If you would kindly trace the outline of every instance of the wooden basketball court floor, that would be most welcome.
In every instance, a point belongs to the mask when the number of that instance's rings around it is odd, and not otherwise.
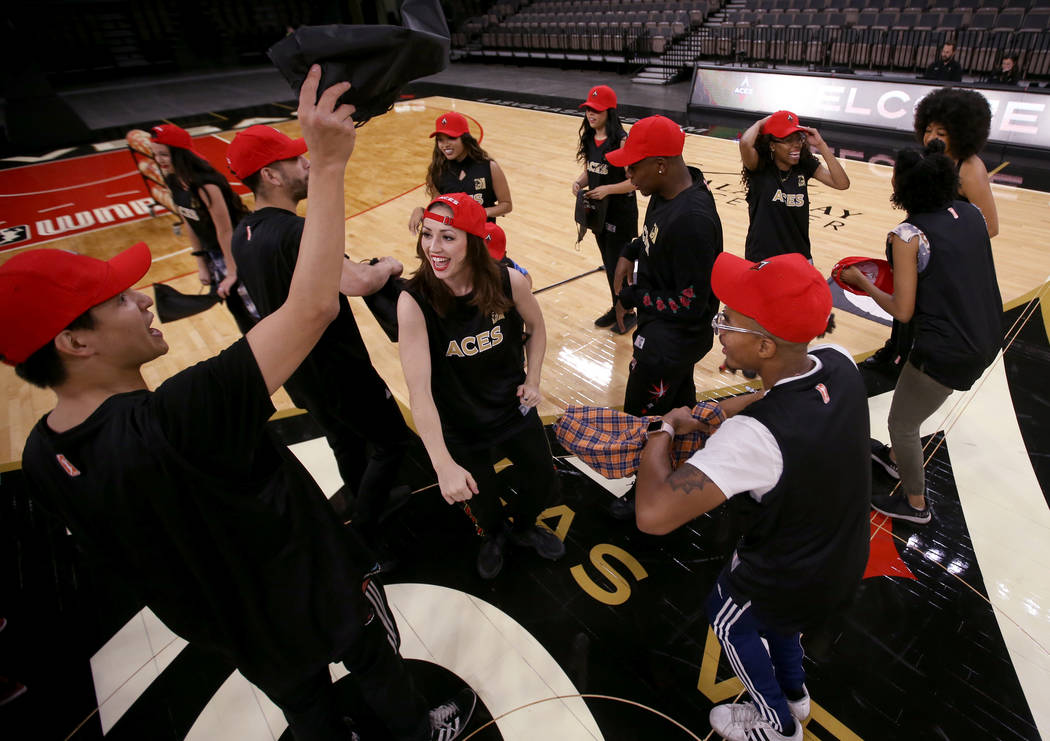
[[[427,136],[438,112],[455,109],[472,119],[472,130],[508,175],[514,210],[500,221],[508,236],[508,253],[531,272],[535,290],[568,281],[538,294],[548,333],[540,412],[548,421],[570,404],[621,405],[632,339],[593,327],[593,319],[608,308],[607,286],[592,236],[577,245],[570,185],[581,169],[574,159],[579,117],[434,97],[404,103],[358,130],[357,146],[346,173],[346,247],[353,260],[393,254],[411,271],[417,262],[407,222],[410,209],[424,203],[423,178],[433,142]],[[1050,513],[1020,435],[1002,358],[974,394],[953,396],[923,434],[943,433],[953,456],[948,464],[961,507],[958,516],[983,575],[983,585],[962,581],[986,608],[991,632],[1001,631],[1006,664],[1016,673],[1018,719],[1008,737],[1037,738],[1050,732]],[[811,181],[811,232],[815,266],[826,275],[837,260],[848,255],[882,256],[886,232],[904,217],[889,206],[889,168],[845,160],[852,188],[841,193]],[[1042,295],[1050,270],[1050,195],[995,185],[1001,232],[992,242],[1004,305],[1024,321],[1045,320],[1038,305],[1035,314],[1023,313],[1033,297]],[[141,286],[163,281],[188,294],[198,290],[187,238],[172,233],[173,216],[163,216],[54,241],[46,245],[106,258],[140,239],[149,243],[155,262]],[[685,159],[705,172],[715,195],[728,251],[742,255],[748,220],[736,142],[690,134],[686,141]],[[195,317],[162,326],[172,351],[144,368],[147,381],[152,387],[181,369],[222,349],[238,336],[226,309],[217,307]],[[27,387],[4,365],[0,378],[7,401],[0,423],[0,470],[15,470],[28,429],[54,404],[52,394]],[[408,397],[395,345],[388,341],[360,299],[351,301],[374,363],[407,413]],[[953,575],[950,538],[917,529],[911,536],[892,535],[891,524],[873,522],[873,543],[880,532],[894,548],[918,554],[918,562]],[[820,710],[820,730],[808,729],[810,738],[926,738],[898,714],[877,734],[878,722],[850,728],[830,706]],[[830,338],[860,359],[881,345],[889,329],[865,318],[837,310],[838,329]],[[718,372],[721,356],[717,348],[697,365],[695,376],[700,397],[718,398],[742,386],[743,379]],[[581,731],[548,730],[547,738],[672,738],[628,725],[617,729],[606,718],[597,727],[580,719]],[[716,659],[691,685],[712,701],[733,697],[738,691]],[[331,479],[333,467],[320,440],[300,451],[317,479]],[[624,579],[592,552],[591,559],[607,586],[588,590],[578,575],[575,584],[597,600]],[[888,394],[872,397],[872,435],[884,439]],[[414,631],[427,617],[414,596],[398,604]],[[498,725],[503,738],[524,738],[525,729],[507,721]],[[551,528],[567,530],[574,511],[550,514]],[[279,416],[296,416],[289,398],[281,391],[275,398]],[[624,564],[639,563],[618,545],[603,551]],[[420,629],[421,655],[442,653]],[[282,734],[271,710],[263,712],[271,737]],[[620,533],[622,542],[644,551],[636,533]],[[600,481],[583,471],[605,491],[623,492],[616,482]],[[295,137],[299,125],[292,119],[276,126]],[[227,737],[201,728],[195,738]],[[122,688],[129,678],[122,675],[111,684]],[[923,571],[906,558],[921,582]],[[508,639],[527,658],[530,650]],[[696,584],[700,596],[711,584]],[[692,724],[701,737],[709,729]],[[938,640],[925,631],[919,640]],[[579,706],[567,710],[579,719]],[[16,252],[0,253],[1,262]]]
[[[594,270],[602,262],[590,234],[577,244],[570,184],[581,170],[574,157],[579,118],[557,114],[434,97],[397,105],[396,109],[358,129],[358,142],[346,174],[346,247],[353,260],[391,254],[405,264],[407,274],[417,265],[414,239],[407,229],[408,213],[426,200],[422,183],[433,143],[428,136],[437,113],[454,108],[472,119],[472,131],[508,175],[514,211],[500,221],[508,236],[508,253],[531,272],[536,290]],[[574,403],[605,406],[621,405],[631,351],[631,337],[593,328],[592,321],[609,307],[604,273],[595,272],[538,294],[548,333],[540,411],[547,419]],[[904,217],[889,206],[889,167],[844,160],[851,189],[838,193],[814,181],[810,183],[812,253],[816,267],[826,275],[837,260],[848,255],[883,256],[886,233]],[[1050,273],[1050,197],[1044,193],[994,185],[1002,232],[992,241],[1003,299],[1007,306],[1041,285]],[[168,215],[54,241],[46,246],[106,258],[139,240],[149,243],[155,263],[141,284],[149,292],[151,283],[166,282],[187,294],[199,290],[186,236],[173,235],[174,216]],[[690,134],[684,151],[688,162],[703,169],[714,192],[723,226],[725,250],[742,255],[748,221],[736,142]],[[144,368],[151,385],[229,345],[239,335],[228,313],[220,306],[199,316],[162,326],[172,351]],[[0,463],[17,461],[30,426],[53,405],[51,393],[28,388],[5,366],[0,373],[0,384],[8,401],[0,422]],[[407,394],[395,345],[389,342],[359,298],[351,300],[374,364],[402,404],[407,407]],[[860,358],[880,346],[888,333],[877,323],[839,311],[837,331],[829,338]],[[717,371],[722,359],[717,347],[696,366],[696,387],[708,396],[742,380]],[[276,126],[291,136],[299,136],[298,124],[293,120]],[[280,411],[293,408],[283,391],[276,402]],[[648,199],[639,196],[640,220]],[[0,263],[18,251],[0,253]],[[235,132],[220,134],[228,141]]]

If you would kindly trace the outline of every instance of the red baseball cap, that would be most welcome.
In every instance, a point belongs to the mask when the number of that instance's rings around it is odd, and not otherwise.
[[[796,132],[803,130],[797,115],[789,111],[781,110],[772,114],[767,122],[761,127],[761,133],[766,134],[770,134],[774,137],[780,139],[787,137]]]
[[[858,268],[876,287],[887,293],[893,293],[893,274],[891,265],[887,260],[858,256],[852,256],[841,259],[832,269],[831,276],[840,287],[854,294],[867,295],[864,291],[842,281],[841,272],[851,266]]]
[[[679,126],[670,119],[663,116],[656,115],[639,120],[631,129],[622,147],[606,154],[607,161],[617,167],[626,167],[648,157],[659,156],[677,156],[683,154],[685,135]]]
[[[264,125],[253,125],[239,132],[230,143],[226,157],[227,163],[233,173],[239,178],[244,178],[275,162],[299,157],[307,151],[305,138],[293,139],[272,127]]]
[[[711,278],[712,291],[725,305],[753,319],[770,333],[789,342],[808,342],[826,331],[832,308],[832,298],[829,286],[821,274],[799,253],[783,254],[755,263],[723,251],[716,259]]]
[[[487,237],[489,233],[487,228],[488,224],[485,209],[472,197],[464,193],[453,193],[439,196],[430,203],[424,213],[424,218],[431,219],[483,238]],[[447,205],[453,212],[453,217],[448,217],[440,214],[432,213],[431,208],[438,203]]]
[[[617,98],[615,93],[611,87],[604,85],[599,85],[592,88],[589,93],[586,100],[577,107],[582,108],[588,108],[600,112],[617,107]]]
[[[503,259],[506,254],[506,234],[502,228],[492,222],[486,222],[486,233],[484,237],[486,247],[493,259],[498,261]]]
[[[8,365],[18,365],[53,339],[75,319],[90,309],[129,288],[146,274],[151,264],[151,256],[146,243],[139,242],[107,261],[56,249],[36,249],[14,256],[0,267],[0,359]]]
[[[152,141],[163,144],[168,146],[191,151],[195,151],[192,145],[192,138],[188,132],[177,125],[171,124],[165,124],[152,127],[150,131]]]
[[[439,134],[443,134],[450,137],[457,138],[465,134],[469,133],[469,125],[466,117],[461,114],[452,111],[441,114],[437,118],[435,124],[435,131],[428,136],[434,137]]]

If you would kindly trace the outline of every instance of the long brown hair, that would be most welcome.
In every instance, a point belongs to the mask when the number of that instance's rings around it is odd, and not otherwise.
[[[482,238],[467,232],[466,266],[471,270],[473,295],[469,303],[479,308],[482,313],[506,312],[514,306],[513,300],[504,293],[502,282],[503,267],[492,258]],[[432,265],[422,247],[422,230],[417,239],[416,251],[421,263],[407,283],[407,288],[416,292],[429,302],[441,317],[445,317],[454,306],[455,296],[445,283],[434,275]]]
[[[435,137],[432,160],[428,169],[426,180],[427,196],[434,197],[441,194],[437,187],[438,181],[452,169],[454,161],[447,158],[441,151],[438,145],[437,137]],[[459,138],[463,145],[467,157],[480,162],[492,159],[471,134],[465,133]]]

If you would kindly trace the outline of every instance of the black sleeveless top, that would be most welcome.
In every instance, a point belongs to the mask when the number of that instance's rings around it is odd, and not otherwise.
[[[809,351],[822,365],[815,373],[773,386],[764,397],[740,413],[764,424],[778,443],[784,466],[780,481],[757,502],[741,495],[732,499],[752,508],[756,517],[737,545],[729,577],[730,591],[738,602],[752,601],[757,615],[766,623],[784,632],[810,629],[848,603],[860,583],[869,556],[871,477],[868,399],[862,378],[852,361],[833,347],[817,347]]]
[[[416,290],[406,289],[422,310],[426,325],[431,363],[431,389],[446,440],[470,447],[482,447],[501,442],[519,430],[527,418],[520,413],[517,389],[525,380],[523,331],[525,322],[513,307],[505,313],[484,313],[470,302],[474,293],[455,298],[454,307],[443,318]],[[499,268],[505,295],[512,297],[508,268],[501,264]]]
[[[585,142],[585,167],[587,174],[589,190],[601,185],[615,185],[627,179],[625,168],[614,166],[607,161],[605,155],[619,148],[623,138],[614,142],[608,136],[599,147],[592,137]],[[625,239],[632,239],[638,235],[638,212],[635,192],[610,195],[605,199],[608,203],[605,221],[607,230],[609,225],[614,225],[612,230]]]
[[[444,194],[462,192],[468,194],[484,207],[488,208],[497,205],[497,197],[492,183],[491,160],[477,161],[468,156],[461,161],[454,161],[449,163],[450,167],[435,183],[440,194]],[[496,221],[491,216],[488,221]]]
[[[921,230],[929,242],[930,256],[926,269],[919,273],[912,324],[915,336],[908,360],[919,369],[942,384],[957,390],[968,390],[997,356],[1003,341],[1002,306],[990,241],[984,221],[977,206],[957,200],[944,209],[918,214],[909,214],[907,222]],[[887,255],[892,263],[892,248],[887,246]]]
[[[197,237],[203,250],[222,253],[217,238],[216,230],[207,206],[199,197],[196,192],[189,189],[173,186],[169,183],[172,199],[180,215],[189,226]],[[234,217],[231,213],[231,223]]]

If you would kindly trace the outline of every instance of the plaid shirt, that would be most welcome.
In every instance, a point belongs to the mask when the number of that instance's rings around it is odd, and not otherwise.
[[[647,441],[646,429],[650,422],[659,418],[655,416],[637,417],[613,409],[573,405],[552,425],[558,442],[606,478],[624,478],[635,474],[640,464],[642,451]],[[704,445],[709,435],[700,431],[674,437],[671,454],[672,466],[676,468]],[[710,425],[713,433],[726,417],[717,403],[702,402],[693,407],[692,416]]]

